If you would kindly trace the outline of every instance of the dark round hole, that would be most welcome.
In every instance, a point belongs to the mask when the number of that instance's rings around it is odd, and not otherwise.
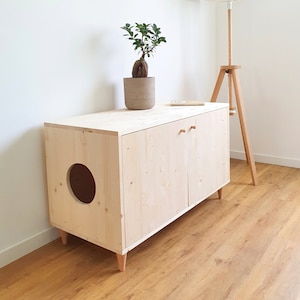
[[[95,194],[96,189],[95,182],[94,178],[91,172],[85,165],[81,164],[75,164],[70,167],[69,174],[69,184],[72,191],[75,197],[80,201],[84,203],[90,203],[93,201]]]

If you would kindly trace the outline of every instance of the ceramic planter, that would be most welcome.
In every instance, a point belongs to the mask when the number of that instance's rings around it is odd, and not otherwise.
[[[124,88],[125,104],[128,109],[133,110],[141,110],[148,109],[152,108],[155,104],[155,77],[147,77],[145,78],[124,78]]]

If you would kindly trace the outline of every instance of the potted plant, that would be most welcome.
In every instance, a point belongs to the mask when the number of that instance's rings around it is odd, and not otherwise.
[[[134,50],[138,50],[141,56],[134,64],[132,70],[132,78],[124,78],[124,86],[125,104],[128,109],[148,109],[153,107],[155,103],[155,77],[148,77],[148,65],[145,58],[151,56],[157,46],[166,41],[165,37],[161,36],[161,30],[156,24],[136,23],[133,25],[126,23],[121,29],[126,31],[125,36],[133,42]]]

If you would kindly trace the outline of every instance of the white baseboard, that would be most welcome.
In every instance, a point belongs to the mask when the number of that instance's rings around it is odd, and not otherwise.
[[[285,157],[281,157],[269,155],[259,154],[254,154],[256,153],[253,154],[255,162],[278,165],[283,166],[296,168],[300,168],[300,159],[289,158]],[[231,158],[244,160],[246,159],[245,154],[244,152],[231,150],[230,153]]]
[[[32,236],[28,238],[1,251],[0,252],[0,268],[12,262],[33,251],[54,240],[59,236],[57,229],[53,228],[49,228]]]

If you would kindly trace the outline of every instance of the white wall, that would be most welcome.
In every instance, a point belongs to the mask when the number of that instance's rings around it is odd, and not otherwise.
[[[39,247],[57,237],[56,231],[51,228],[48,217],[42,133],[43,122],[63,117],[105,110],[116,107],[123,107],[123,94],[122,78],[130,75],[133,62],[138,58],[129,41],[124,38],[120,27],[127,22],[153,22],[160,26],[168,42],[157,49],[154,59],[149,59],[150,76],[156,76],[157,102],[186,98],[202,100],[209,100],[217,68],[215,64],[215,46],[214,7],[203,0],[152,0],[150,6],[149,1],[139,0],[114,0],[106,1],[84,0],[2,0],[0,6],[0,105],[1,109],[0,126],[1,130],[0,137],[0,267]]]
[[[300,140],[299,136],[300,124],[300,86],[299,82],[300,74],[300,40],[299,36],[300,20],[299,16],[300,4],[298,0],[281,1],[277,0],[264,0],[258,1],[246,0],[233,3],[233,63],[243,66],[239,72],[246,113],[248,129],[252,148],[256,161],[264,162],[295,167],[300,167]],[[217,10],[218,23],[217,30],[218,34],[217,41],[217,65],[227,65],[227,5],[219,2]],[[231,157],[242,158],[244,151],[237,117],[231,117]],[[227,98],[223,91],[223,100]]]

